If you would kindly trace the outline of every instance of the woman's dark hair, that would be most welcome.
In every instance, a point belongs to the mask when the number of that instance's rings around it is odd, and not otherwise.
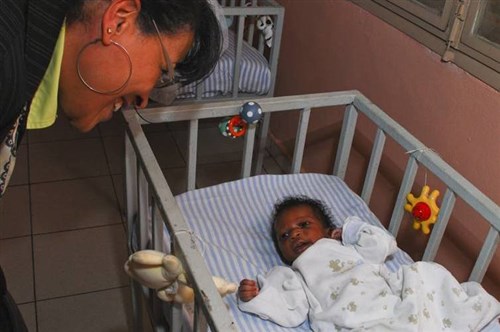
[[[337,227],[334,223],[334,219],[329,208],[328,208],[324,202],[304,195],[298,195],[296,196],[288,196],[276,202],[273,208],[271,234],[275,247],[281,258],[286,263],[290,263],[285,260],[280,251],[277,240],[277,236],[275,226],[282,214],[292,208],[300,206],[309,206],[314,214],[322,223],[325,227],[334,229]]]
[[[186,30],[194,31],[194,40],[192,48],[184,59],[176,65],[176,81],[184,85],[203,79],[211,73],[220,56],[222,45],[222,35],[217,17],[207,0],[141,0],[141,10],[138,20],[138,25],[141,31],[147,35],[157,34],[151,19],[155,21],[161,33],[172,34]],[[83,21],[87,19],[83,6],[87,0],[72,0],[73,4],[67,15],[67,22]]]

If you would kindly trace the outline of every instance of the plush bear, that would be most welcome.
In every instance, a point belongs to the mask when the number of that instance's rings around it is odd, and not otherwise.
[[[194,290],[188,285],[186,272],[185,272],[179,259],[175,256],[152,250],[142,250],[131,255],[125,265],[125,270],[128,275],[143,285],[150,288],[157,290],[157,294],[160,299],[167,302],[190,303],[194,301]],[[219,277],[212,277],[218,291],[221,296],[233,293],[237,290],[238,285],[227,281]]]
[[[272,45],[274,23],[271,17],[266,15],[267,16],[260,16],[257,21],[257,27],[262,33],[266,42],[266,46],[271,47]]]

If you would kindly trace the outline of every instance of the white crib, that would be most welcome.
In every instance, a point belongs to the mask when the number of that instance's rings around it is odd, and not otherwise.
[[[489,230],[469,279],[481,282],[490,264],[499,242],[500,221],[500,207],[452,168],[433,151],[425,146],[358,91],[326,93],[281,97],[252,99],[260,104],[264,113],[300,111],[293,157],[290,166],[290,174],[300,174],[310,113],[316,109],[333,106],[344,106],[344,118],[337,152],[331,175],[335,176],[333,182],[343,181],[347,170],[358,114],[362,114],[376,126],[376,134],[372,140],[373,146],[360,197],[354,198],[356,213],[373,220],[373,224],[380,224],[374,215],[366,209],[365,202],[369,202],[373,191],[386,140],[391,139],[401,146],[404,151],[419,151],[407,154],[407,163],[388,229],[396,237],[401,226],[407,194],[411,191],[419,167],[424,168],[441,181],[446,189],[441,204],[438,220],[432,230],[423,258],[426,262],[434,260],[457,198],[461,199],[479,214],[489,225]],[[188,193],[175,199],[152,151],[141,126],[145,123],[132,111],[128,110],[123,112],[128,123],[126,139],[126,195],[129,242],[131,250],[135,241],[141,250],[148,245],[157,250],[170,250],[183,261],[195,289],[194,323],[182,317],[184,309],[180,306],[160,303],[150,291],[135,283],[132,289],[135,318],[135,330],[141,331],[141,296],[145,296],[154,324],[158,330],[182,331],[192,329],[198,331],[208,325],[212,331],[253,330],[244,326],[227,307],[228,300],[219,296],[209,276],[221,273],[200,250],[199,243],[190,231],[196,221],[189,220],[190,198]],[[257,191],[255,183],[260,182],[281,183],[279,178],[270,180],[252,176],[252,165],[256,128],[251,126],[245,136],[240,182],[228,184],[224,187],[218,187],[195,190],[198,131],[199,120],[238,114],[243,101],[233,100],[223,102],[190,104],[148,109],[148,121],[159,122],[189,121],[189,143],[187,169],[187,190],[197,196],[227,188],[235,196],[240,192],[249,197]],[[164,247],[164,225],[168,231],[168,248]],[[156,324],[167,316],[168,327]],[[256,179],[250,187],[244,187],[251,179]],[[340,112],[337,108],[331,108],[331,112]],[[313,181],[298,180],[306,184]],[[327,183],[320,179],[319,184]],[[269,188],[279,187],[273,184]],[[205,217],[210,220],[210,213]]]

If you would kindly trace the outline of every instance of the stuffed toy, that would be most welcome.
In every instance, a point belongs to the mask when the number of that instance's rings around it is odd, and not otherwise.
[[[143,250],[135,253],[130,256],[124,267],[127,274],[135,280],[145,286],[156,290],[158,297],[162,300],[167,302],[190,303],[194,302],[194,291],[189,285],[187,279],[187,275],[182,266],[182,264],[177,257],[153,250]],[[222,278],[213,276],[213,280],[219,293],[222,297],[228,294],[233,293],[237,290],[238,284],[228,282]]]
[[[256,24],[258,29],[261,30],[265,40],[268,47],[272,46],[273,33],[274,23],[271,17],[269,16],[260,16],[258,19]]]

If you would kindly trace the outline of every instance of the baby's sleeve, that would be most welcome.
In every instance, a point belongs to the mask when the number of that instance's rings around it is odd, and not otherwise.
[[[247,302],[240,301],[238,303],[240,310],[258,315],[260,318],[272,321],[284,327],[295,327],[300,325],[306,320],[309,308],[307,298],[300,278],[290,267],[279,266],[272,269],[264,276],[259,276],[258,281],[261,289],[256,297]]]
[[[352,245],[359,254],[364,258],[367,263],[379,264],[384,262],[388,256],[392,255],[397,249],[396,241],[392,235],[382,228],[368,224],[357,217],[349,217],[346,221],[343,227],[342,239],[344,245]]]

